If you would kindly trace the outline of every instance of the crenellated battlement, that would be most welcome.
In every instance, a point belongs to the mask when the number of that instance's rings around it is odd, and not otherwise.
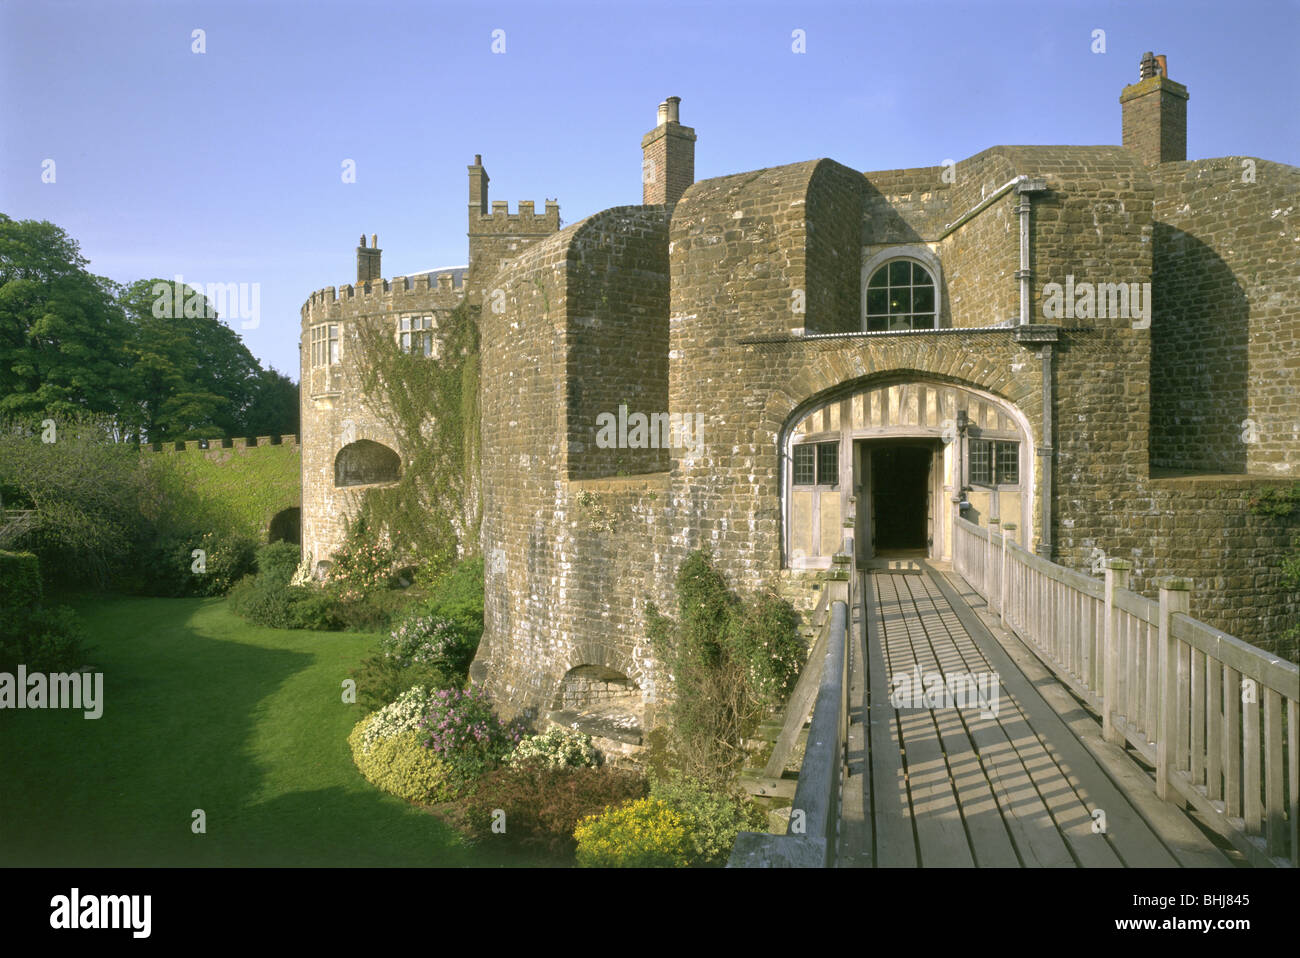
[[[470,232],[525,235],[538,234],[549,234],[559,230],[559,201],[547,199],[544,204],[544,211],[538,214],[534,200],[519,200],[517,212],[511,214],[508,201],[492,201],[490,213],[470,206]]]
[[[424,273],[411,276],[398,276],[391,279],[378,279],[370,282],[327,287],[311,293],[302,310],[304,318],[311,312],[329,307],[337,303],[373,297],[377,299],[395,294],[410,293],[432,293],[447,296],[464,293],[466,271],[462,269],[452,272]],[[455,303],[438,303],[436,307],[451,306]]]
[[[179,452],[200,451],[204,452],[223,449],[241,450],[269,446],[287,446],[300,447],[300,437],[293,434],[282,435],[179,441],[159,442],[143,444],[138,447],[140,452]]]

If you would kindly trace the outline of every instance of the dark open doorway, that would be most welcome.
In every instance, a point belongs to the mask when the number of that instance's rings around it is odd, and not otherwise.
[[[878,555],[882,551],[924,549],[928,546],[928,520],[930,472],[934,452],[924,445],[875,445],[871,451],[871,488],[874,549]]]

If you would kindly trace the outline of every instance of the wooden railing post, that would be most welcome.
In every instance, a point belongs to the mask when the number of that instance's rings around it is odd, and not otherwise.
[[[985,530],[986,542],[985,540],[984,573],[983,579],[984,585],[984,595],[987,607],[991,610],[992,604],[993,537],[995,528],[999,520],[991,517]]]
[[[1160,697],[1156,738],[1156,789],[1159,799],[1170,801],[1174,796],[1171,776],[1172,764],[1178,756],[1178,744],[1174,741],[1179,725],[1178,662],[1177,641],[1172,635],[1170,619],[1175,612],[1187,614],[1190,607],[1191,580],[1177,577],[1166,577],[1160,581],[1159,608],[1158,668]]]
[[[1010,591],[1008,583],[1008,567],[1007,563],[1008,543],[1013,539],[1017,526],[1013,523],[1008,523],[1002,526],[1003,534],[1001,555],[1000,584],[1000,598],[999,609],[1001,622],[1005,628],[1007,620],[1007,604]]]
[[[1114,711],[1118,704],[1118,684],[1117,613],[1114,606],[1114,594],[1117,589],[1127,589],[1132,562],[1121,559],[1112,559],[1107,562],[1105,578],[1103,660],[1103,739],[1119,746],[1123,744],[1123,735],[1114,725]]]

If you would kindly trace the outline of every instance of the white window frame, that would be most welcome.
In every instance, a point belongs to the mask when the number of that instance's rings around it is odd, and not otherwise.
[[[933,251],[923,246],[907,245],[890,247],[874,251],[864,250],[861,277],[860,327],[863,332],[868,331],[867,316],[867,302],[868,284],[872,276],[882,267],[899,260],[911,261],[921,266],[933,280],[935,291],[934,327],[909,330],[891,330],[896,334],[902,332],[928,332],[934,329],[946,328],[943,300],[942,272],[939,260]]]

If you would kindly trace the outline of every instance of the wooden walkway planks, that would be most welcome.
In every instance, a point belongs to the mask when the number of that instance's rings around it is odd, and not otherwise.
[[[842,866],[1059,867],[1175,866],[1179,863],[1071,731],[1034,688],[1043,678],[1027,679],[951,584],[937,573],[877,572],[864,574],[851,635],[849,768],[844,787],[839,856]],[[980,678],[996,681],[997,700],[950,703],[901,702],[896,709],[889,696],[905,673],[911,681],[927,675]],[[1106,831],[1094,827],[1094,810],[1106,812]]]

